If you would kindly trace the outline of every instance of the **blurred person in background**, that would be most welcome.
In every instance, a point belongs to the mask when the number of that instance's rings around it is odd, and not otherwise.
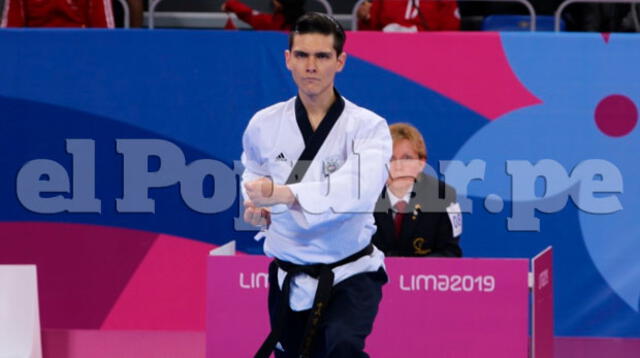
[[[130,28],[143,28],[144,10],[148,6],[148,1],[144,0],[125,0],[128,6],[129,10],[129,24],[128,24]],[[115,28],[122,28],[126,27],[124,15],[124,10],[122,4],[117,0],[112,0],[115,23]]]
[[[462,257],[462,252],[459,242],[462,231],[462,217],[460,207],[456,200],[456,190],[434,177],[427,175],[423,172],[427,162],[427,150],[423,137],[415,127],[406,123],[397,123],[389,126],[393,142],[393,152],[389,167],[389,175],[386,186],[377,202],[374,216],[377,229],[373,237],[373,243],[388,256],[401,256]]]
[[[572,23],[568,23],[568,28],[571,30],[594,32],[629,32],[640,31],[640,24],[638,24],[638,13],[633,11],[635,5],[615,3],[590,3],[588,4],[572,4],[567,7],[565,18],[566,20],[568,16]]]
[[[460,29],[460,17],[458,7],[456,1],[421,0],[374,0],[363,2],[357,10],[358,24],[358,30],[367,30],[391,32],[443,31],[456,31]]]
[[[143,22],[144,4],[143,0],[127,0],[130,12],[130,28],[140,28],[143,26]]]
[[[4,0],[1,27],[36,27],[53,28],[57,27],[74,28],[114,28],[114,21],[111,0]]]
[[[305,13],[305,0],[271,0],[271,4],[273,9],[273,13],[261,13],[255,10],[238,0],[228,0],[222,4],[221,10],[225,12],[233,13],[241,20],[247,23],[255,30],[266,30],[287,31],[291,30],[297,19]],[[234,23],[228,22],[225,28],[230,29],[235,28]]]

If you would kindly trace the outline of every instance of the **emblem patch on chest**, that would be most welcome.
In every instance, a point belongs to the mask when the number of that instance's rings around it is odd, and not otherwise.
[[[418,237],[413,240],[413,242],[414,254],[419,255],[426,255],[430,253],[432,249],[424,248],[424,246],[426,241],[423,237]]]
[[[323,162],[323,173],[325,177],[327,177],[338,169],[339,169],[343,162],[342,157],[338,155],[333,155],[335,156],[330,156],[325,158]]]

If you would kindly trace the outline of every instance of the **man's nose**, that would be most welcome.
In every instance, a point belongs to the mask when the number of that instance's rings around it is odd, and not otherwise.
[[[307,58],[306,67],[306,71],[312,73],[316,72],[317,70],[317,65],[316,60],[314,56],[310,56]]]

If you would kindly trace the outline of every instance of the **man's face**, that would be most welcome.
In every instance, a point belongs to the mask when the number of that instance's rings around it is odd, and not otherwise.
[[[293,41],[291,50],[285,51],[286,66],[291,72],[294,80],[298,87],[300,93],[310,97],[314,97],[333,90],[335,74],[343,69],[346,59],[346,52],[337,57],[335,49],[333,48],[334,40],[333,35],[325,35],[317,33],[295,35]]]
[[[409,140],[405,139],[400,140],[395,142],[393,146],[393,152],[389,168],[390,170],[389,183],[396,181],[409,181],[413,182],[416,177],[422,172],[426,164],[425,159],[420,159],[418,154]]]

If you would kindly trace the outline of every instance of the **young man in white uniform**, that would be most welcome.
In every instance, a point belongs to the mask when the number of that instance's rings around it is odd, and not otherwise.
[[[267,357],[275,347],[276,357],[369,357],[364,351],[365,338],[370,334],[381,297],[381,288],[387,279],[383,265],[384,255],[370,243],[376,229],[372,213],[378,196],[384,186],[387,176],[386,164],[391,157],[392,143],[387,123],[383,118],[342,98],[334,87],[334,77],[345,65],[346,55],[342,50],[345,39],[343,28],[333,19],[323,14],[309,13],[299,19],[290,35],[289,48],[285,53],[286,64],[298,88],[298,96],[255,113],[244,134],[242,161],[245,167],[242,179],[245,198],[245,220],[264,229],[257,237],[265,237],[264,252],[275,259],[270,267],[269,307],[272,331],[255,357]]]

